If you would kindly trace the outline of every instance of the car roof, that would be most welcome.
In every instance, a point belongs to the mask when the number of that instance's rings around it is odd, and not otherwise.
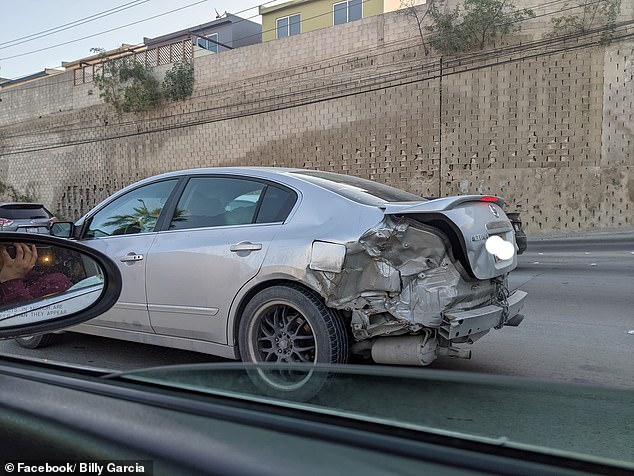
[[[305,192],[309,189],[318,190],[349,201],[351,200],[338,193],[312,181],[306,176],[311,173],[322,174],[347,175],[343,173],[313,169],[282,167],[238,166],[236,167],[213,167],[184,169],[151,176],[135,182],[115,192],[96,205],[79,219],[75,224],[82,224],[87,215],[94,210],[102,207],[105,203],[123,195],[138,187],[158,181],[180,178],[184,176],[207,175],[233,175],[272,181],[297,189],[301,189]],[[357,205],[370,205],[353,201]]]
[[[155,180],[159,178],[179,177],[183,175],[212,174],[235,174],[239,175],[244,174],[254,175],[264,177],[278,177],[292,172],[311,171],[307,169],[275,167],[240,166],[238,167],[219,167],[197,168],[186,169],[164,173],[159,175],[155,175],[141,181],[150,180]]]
[[[268,167],[255,167],[242,166],[240,167],[219,167],[195,168],[173,171],[148,177],[135,182],[112,194],[110,198],[136,187],[162,179],[177,178],[187,175],[208,175],[212,174],[233,175],[242,175],[262,179],[276,180],[288,185],[301,183],[308,184],[314,187],[315,185],[302,179],[299,175],[289,175],[294,172],[315,172],[324,173],[322,171],[298,168]]]

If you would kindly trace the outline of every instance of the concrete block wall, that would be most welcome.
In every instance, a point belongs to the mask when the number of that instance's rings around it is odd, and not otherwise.
[[[90,85],[71,87],[62,82],[46,96],[37,96],[33,90],[0,95],[0,181],[25,192],[65,217],[75,219],[116,190],[139,179],[162,172],[193,167],[247,165],[284,166],[322,169],[366,177],[427,196],[461,193],[493,193],[505,197],[510,208],[521,212],[529,234],[549,231],[633,226],[634,193],[632,146],[632,41],[541,55],[534,51],[524,59],[521,51],[459,64],[447,62],[441,79],[439,57],[424,55],[410,18],[397,12],[306,34],[198,58],[195,62],[195,91],[190,100],[168,104],[147,114],[119,116],[88,92]]]
[[[4,90],[0,90],[0,125],[8,124],[25,121],[35,121],[42,117],[65,112],[71,109],[74,103],[68,99],[74,97],[73,72],[67,72],[62,74],[46,77],[39,80],[26,83],[22,86],[17,86]]]

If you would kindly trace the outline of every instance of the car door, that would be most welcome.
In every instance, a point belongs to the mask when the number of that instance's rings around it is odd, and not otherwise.
[[[156,237],[155,226],[164,206],[173,190],[178,179],[164,180],[142,186],[114,199],[99,210],[92,216],[87,218],[81,239],[83,243],[104,253],[116,262],[122,274],[123,285],[120,297],[115,305],[109,311],[90,321],[87,324],[144,332],[152,332],[147,306],[146,285],[146,259],[148,251]]]
[[[151,324],[157,334],[196,339],[226,344],[227,336],[226,327],[230,307],[237,292],[258,273],[270,245],[296,200],[296,193],[261,181],[232,177],[190,177],[166,229],[158,234],[150,249],[147,265],[147,292]]]

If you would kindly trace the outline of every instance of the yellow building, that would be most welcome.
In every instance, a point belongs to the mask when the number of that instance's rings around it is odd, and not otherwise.
[[[401,7],[401,0],[292,0],[284,3],[267,7],[259,6],[259,12],[262,17],[262,41],[267,41],[353,21],[371,16],[396,10]],[[424,4],[425,0],[420,0],[413,3]]]

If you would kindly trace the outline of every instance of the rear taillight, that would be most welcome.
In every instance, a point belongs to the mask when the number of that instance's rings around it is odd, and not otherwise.
[[[4,218],[0,218],[0,226],[5,227],[3,226],[7,226],[13,224],[13,220]]]
[[[499,198],[495,196],[484,196],[480,198],[480,201],[489,202],[498,202],[499,200]]]

